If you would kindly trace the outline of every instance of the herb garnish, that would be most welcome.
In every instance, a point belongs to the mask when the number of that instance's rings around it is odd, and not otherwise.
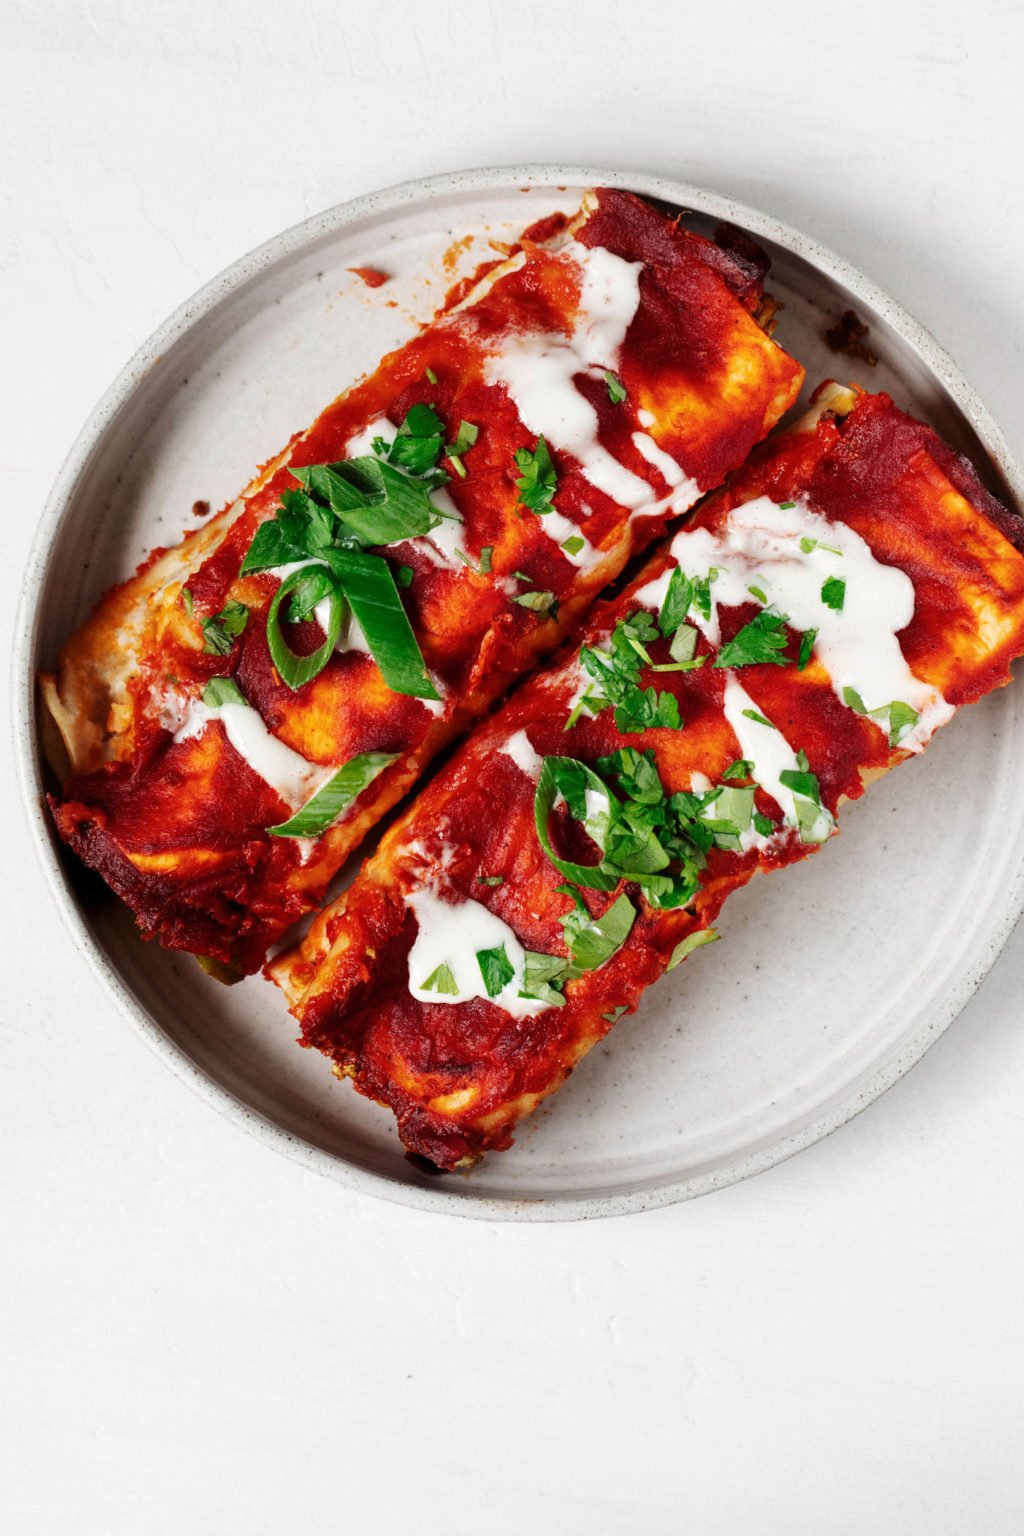
[[[611,371],[605,371],[604,376],[608,391],[609,398],[612,404],[619,404],[627,398],[627,391],[619,378]]]
[[[396,760],[397,754],[366,752],[352,758],[333,774],[295,814],[284,823],[266,828],[271,835],[285,837],[316,837],[326,830],[349,804],[387,767]]]
[[[797,667],[798,671],[803,671],[810,661],[813,653],[813,649],[818,633],[818,629],[810,629],[803,632],[801,640]]]
[[[421,985],[420,991],[431,991],[446,995],[457,996],[459,989],[452,972],[447,963],[442,962]]]
[[[496,997],[515,976],[515,970],[507,955],[504,945],[477,952],[476,958],[489,997]]]
[[[873,720],[887,735],[890,748],[896,748],[903,738],[917,723],[920,717],[919,712],[903,701],[896,700],[872,710],[868,710],[860,694],[853,687],[847,686],[843,688],[843,701],[857,713]]]
[[[824,604],[835,611],[842,611],[844,606],[846,585],[845,580],[835,577],[830,577],[824,583],[821,590],[821,599]]]
[[[520,492],[518,504],[539,515],[544,515],[552,510],[552,498],[557,488],[558,478],[545,438],[541,435],[532,451],[526,448],[515,450],[515,463],[521,474],[515,483]]]
[[[638,680],[643,666],[652,664],[646,647],[658,639],[658,631],[651,616],[643,610],[639,610],[617,623],[609,639],[610,650],[584,646],[580,649],[580,663],[597,684],[599,691],[588,694],[587,703],[598,710],[614,705],[616,729],[625,734],[652,728],[681,728],[682,722],[674,695],[656,690],[652,685],[642,689]]]
[[[718,940],[720,936],[715,929],[708,928],[693,932],[688,935],[676,945],[666,967],[666,971],[670,971],[677,967],[685,958],[695,950]]]
[[[249,618],[249,610],[247,606],[231,599],[219,613],[203,621],[201,625],[204,638],[204,652],[210,654],[227,655],[231,651],[234,640],[244,632]]]
[[[242,575],[303,561],[305,569],[291,573],[279,588],[268,616],[268,641],[274,663],[286,685],[296,690],[321,672],[334,650],[347,604],[356,617],[387,685],[395,692],[435,700],[437,696],[397,591],[395,575],[384,556],[368,553],[367,549],[425,535],[444,518],[430,500],[430,491],[448,478],[436,465],[443,449],[444,425],[432,406],[419,404],[411,407],[392,444],[377,438],[374,454],[332,464],[293,467],[291,472],[302,488],[283,491],[275,517],[260,525],[240,568]],[[297,657],[288,645],[281,628],[280,608],[285,597],[291,597],[288,619],[298,621],[325,599],[330,603],[329,631],[326,642],[310,657]]]
[[[760,664],[789,665],[789,659],[782,654],[788,642],[785,630],[787,616],[769,608],[764,608],[729,641],[721,649],[713,664],[717,668],[735,668]]]
[[[462,419],[455,440],[445,446],[445,454],[460,478],[465,478],[466,472],[462,459],[465,454],[476,442],[479,434],[479,427]]]

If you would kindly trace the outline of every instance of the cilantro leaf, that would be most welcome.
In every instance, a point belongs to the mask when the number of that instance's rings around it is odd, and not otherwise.
[[[532,590],[527,592],[521,593],[512,598],[513,602],[525,608],[553,618],[557,616],[558,604],[554,595],[551,591]]]
[[[515,970],[507,955],[504,944],[497,947],[477,952],[476,957],[489,997],[496,997],[515,976]]]
[[[795,770],[785,769],[779,775],[779,782],[798,796],[802,796],[817,806],[821,805],[819,784],[816,775],[808,771],[800,769]]]
[[[740,779],[753,777],[754,763],[747,759],[741,759],[733,762],[722,773],[722,780]]]
[[[449,965],[442,962],[421,985],[420,990],[425,991],[431,991],[457,997],[459,989]]]
[[[742,627],[734,637],[722,647],[713,664],[717,668],[735,668],[759,664],[773,664],[783,666],[789,664],[788,658],[781,654],[789,641],[785,629],[787,616],[765,607],[751,621]]]
[[[715,929],[709,929],[693,931],[676,945],[666,967],[666,971],[670,971],[677,967],[687,956],[697,949],[718,940],[720,936]]]
[[[230,653],[234,640],[244,632],[249,618],[249,608],[241,603],[230,599],[219,613],[203,621],[201,625],[204,638],[204,652],[208,654],[226,655]]]
[[[572,963],[568,973],[571,978],[603,966],[622,946],[629,934],[636,916],[636,908],[626,895],[622,893],[600,918],[593,918],[584,904],[578,905],[561,920]]]
[[[668,638],[676,632],[682,623],[693,601],[694,593],[693,586],[681,568],[677,566],[672,572],[658,616],[658,624],[663,636]]]
[[[569,969],[569,962],[563,958],[538,952],[526,951],[523,984],[518,996],[542,1001],[552,1006],[564,1006],[566,1000],[561,991]]]
[[[920,717],[919,713],[903,701],[896,700],[890,703],[888,709],[889,745],[893,747],[898,746],[903,738],[917,723]]]
[[[462,419],[455,440],[445,446],[445,453],[460,478],[465,478],[466,470],[462,462],[463,455],[476,443],[479,433],[479,426]]]
[[[608,391],[609,398],[612,404],[619,404],[627,398],[627,391],[619,378],[612,371],[605,371],[604,376]]]
[[[545,438],[540,435],[532,451],[526,448],[515,450],[515,462],[522,475],[515,482],[519,492],[519,505],[542,516],[553,509],[552,499],[557,488],[558,478]]]
[[[844,606],[846,585],[845,580],[835,577],[829,577],[824,583],[821,589],[821,599],[824,604],[835,611],[842,611]]]
[[[797,666],[798,671],[803,671],[810,661],[813,653],[813,649],[818,633],[817,629],[810,629],[802,633]]]

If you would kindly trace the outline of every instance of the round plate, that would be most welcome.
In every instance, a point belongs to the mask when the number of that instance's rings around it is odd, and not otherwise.
[[[734,895],[720,925],[724,939],[663,981],[522,1130],[512,1151],[491,1157],[469,1176],[425,1177],[404,1158],[389,1115],[334,1079],[325,1060],[294,1045],[294,1026],[277,991],[257,977],[228,990],[206,977],[192,959],[142,943],[125,908],[101,895],[58,845],[45,809],[32,679],[112,582],[126,577],[153,545],[176,542],[198,498],[221,506],[290,435],[433,311],[449,284],[538,216],[575,206],[585,185],[621,185],[693,212],[693,225],[708,231],[723,217],[747,229],[772,256],[769,288],[784,304],[777,339],[807,366],[811,385],[830,373],[886,390],[969,454],[996,491],[1013,502],[1023,486],[996,426],[952,363],[922,328],[842,260],[774,220],[694,187],[647,175],[578,168],[524,167],[444,176],[365,197],[310,220],[246,257],[189,301],[133,359],[89,420],[53,489],[27,574],[19,630],[19,742],[23,783],[52,891],[74,937],[127,1016],[177,1072],[238,1123],[344,1184],[420,1207],[482,1217],[549,1219],[622,1213],[697,1195],[770,1166],[842,1124],[905,1072],[955,1017],[994,960],[1021,909],[1024,808],[1017,781],[1024,744],[1024,698],[1010,689],[959,715],[926,755],[883,781],[844,815],[844,835],[819,858]],[[870,325],[876,368],[834,357],[820,339],[828,321],[850,306]],[[350,269],[372,265],[392,275],[386,286],[370,290]]]

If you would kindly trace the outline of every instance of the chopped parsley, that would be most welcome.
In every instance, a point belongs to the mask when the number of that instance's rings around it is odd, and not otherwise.
[[[519,594],[512,598],[513,602],[525,608],[546,616],[556,617],[558,609],[558,603],[552,591],[534,590]]]
[[[655,728],[681,729],[682,722],[674,695],[656,690],[653,686],[641,687],[639,680],[643,666],[651,664],[647,647],[659,637],[652,617],[645,610],[639,610],[617,623],[609,639],[609,649],[583,646],[580,651],[580,663],[598,687],[588,695],[587,703],[598,711],[609,706],[614,707],[616,729],[625,734]]]
[[[396,693],[434,699],[438,698],[398,593],[395,571],[383,555],[369,553],[368,549],[424,536],[448,515],[436,510],[429,493],[449,478],[437,465],[444,446],[444,423],[431,405],[411,406],[392,443],[375,439],[374,454],[336,463],[291,467],[299,488],[284,490],[274,516],[259,526],[240,568],[242,576],[291,563],[306,567],[284,579],[267,616],[267,635],[272,658],[284,682],[295,690],[316,676],[329,662],[347,607],[355,615],[386,684]],[[309,614],[322,599],[329,601],[329,640],[311,656],[299,657],[290,649],[281,626],[281,599],[292,599],[287,616],[294,622]],[[404,586],[409,581],[408,567],[398,568]]]
[[[722,780],[728,780],[749,778],[753,776],[754,765],[752,761],[747,759],[741,759],[733,762],[722,772]]]
[[[515,970],[507,955],[504,945],[477,952],[476,957],[488,996],[492,998],[498,996],[515,976]]]
[[[798,671],[804,670],[812,658],[814,644],[818,633],[817,629],[810,629],[802,633],[797,666]]]
[[[553,509],[553,497],[557,488],[558,478],[545,438],[541,435],[532,451],[526,448],[515,450],[515,463],[521,473],[515,483],[519,491],[519,505],[539,515],[544,515]]]
[[[844,552],[835,546],[827,545],[815,538],[808,536],[803,536],[800,540],[801,551],[805,554],[811,554],[815,549],[819,549],[824,553],[830,553],[842,557]]]
[[[680,566],[678,566],[672,571],[658,615],[658,625],[664,637],[669,638],[675,633],[683,622],[692,604],[694,595],[693,587]]]
[[[765,607],[729,641],[721,649],[713,664],[717,668],[737,668],[750,665],[764,664],[787,665],[790,661],[783,653],[788,642],[785,628],[787,616]]]
[[[561,989],[570,971],[570,963],[564,958],[537,952],[526,951],[523,985],[519,993],[520,997],[542,1001],[551,1006],[564,1006],[565,1002]]]
[[[611,891],[623,880],[637,884],[652,907],[671,908],[687,905],[698,891],[708,851],[713,847],[738,852],[754,817],[755,786],[720,785],[704,792],[666,794],[651,749],[641,752],[628,747],[598,759],[592,767],[568,757],[546,757],[535,796],[535,822],[539,841],[548,860],[578,888]],[[598,851],[598,861],[586,864],[563,858],[554,844],[557,832],[556,807],[564,803],[564,813],[579,823]]]
[[[249,608],[242,603],[232,600],[226,603],[224,608],[217,614],[203,621],[201,625],[204,638],[204,652],[209,654],[226,655],[230,653],[234,640],[244,632],[249,618]]]
[[[772,722],[755,709],[747,708],[742,711],[743,716],[771,729],[776,729]]]
[[[857,713],[873,720],[887,735],[890,748],[896,748],[905,736],[917,723],[920,717],[919,712],[903,701],[896,700],[873,710],[868,710],[860,694],[851,685],[843,688],[843,701]]]
[[[844,606],[846,585],[845,580],[831,576],[824,583],[821,590],[821,600],[828,607],[836,611],[842,611]]]
[[[479,427],[462,419],[455,440],[445,446],[444,452],[459,478],[465,478],[467,472],[461,459],[476,442],[479,434]]]
[[[619,378],[612,371],[605,371],[604,376],[608,391],[609,398],[612,404],[619,404],[627,398],[627,391]]]
[[[581,535],[572,535],[562,542],[561,547],[564,550],[571,556],[578,554],[584,547],[585,541]]]
[[[453,974],[448,964],[442,962],[421,985],[420,991],[431,991],[446,995],[457,996],[459,990]]]

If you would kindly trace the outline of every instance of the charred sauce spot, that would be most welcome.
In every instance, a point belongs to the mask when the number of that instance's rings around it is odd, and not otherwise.
[[[349,271],[360,278],[367,287],[375,289],[389,281],[389,274],[372,267],[350,267]]]

